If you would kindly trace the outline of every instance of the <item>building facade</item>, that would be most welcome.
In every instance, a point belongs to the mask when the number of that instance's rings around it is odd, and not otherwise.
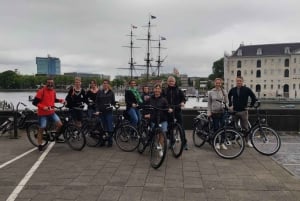
[[[284,43],[280,44],[246,45],[240,45],[240,47],[230,55],[224,55],[224,86],[226,90],[228,90],[236,85],[234,80],[238,76],[242,76],[244,79],[244,84],[252,89],[252,91],[256,94],[258,98],[271,98],[282,97],[294,99],[300,98],[300,43]]]
[[[61,73],[61,64],[60,59],[55,57],[51,57],[48,55],[49,56],[44,58],[42,57],[36,57],[37,70],[37,74],[42,75],[60,75]]]

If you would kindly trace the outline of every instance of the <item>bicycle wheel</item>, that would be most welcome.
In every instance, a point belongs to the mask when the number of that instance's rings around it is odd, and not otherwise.
[[[281,140],[279,136],[276,131],[269,127],[265,126],[261,126],[254,129],[253,133],[251,135],[251,141],[255,150],[264,155],[270,156],[278,152],[281,146]]]
[[[155,169],[159,168],[162,164],[165,158],[167,150],[167,138],[165,133],[160,130],[156,130],[154,135],[150,146],[150,162],[151,166]]]
[[[170,136],[171,150],[174,157],[177,158],[180,156],[181,156],[184,146],[184,135],[182,127],[178,124],[174,124],[172,129],[170,131]]]
[[[115,140],[118,147],[122,150],[128,152],[134,151],[138,146],[140,141],[139,140],[139,135],[137,130],[132,126],[128,124],[124,124],[126,125],[121,125],[116,131],[115,136]]]
[[[140,132],[140,139],[139,144],[137,148],[137,151],[142,154],[145,150],[147,145],[146,146],[147,142],[147,141],[149,137],[149,130],[145,129],[142,129]]]
[[[26,128],[26,130],[27,136],[29,140],[31,143],[32,144],[37,147],[38,145],[37,137],[39,128],[39,124],[38,123],[34,123],[30,125]],[[44,129],[43,134],[42,146],[46,146],[47,145],[49,140],[48,137],[46,129],[45,131]]]
[[[67,125],[64,132],[64,137],[67,143],[71,149],[78,151],[80,151],[85,147],[86,143],[86,139],[84,133],[77,127],[73,125]]]
[[[216,153],[221,157],[227,159],[233,159],[241,155],[244,150],[245,146],[245,144],[243,136],[238,132],[232,129],[226,129],[226,132],[223,128],[222,130],[219,130],[215,135],[213,139],[213,147]],[[217,147],[216,146],[217,143],[224,143],[224,144],[226,148],[225,150],[224,147],[219,148]]]
[[[86,139],[86,145],[90,147],[94,147],[101,143],[101,139],[102,134],[103,136],[102,129],[100,129],[96,126],[94,124],[94,126],[88,123],[84,123],[81,129],[81,130],[84,134]]]
[[[200,123],[198,122],[195,126],[193,130],[193,142],[196,147],[200,147],[204,145],[206,141],[207,135],[205,135],[204,131],[199,129],[200,127],[196,125]]]

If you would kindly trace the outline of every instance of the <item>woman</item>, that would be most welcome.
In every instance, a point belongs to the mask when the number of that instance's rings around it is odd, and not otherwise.
[[[139,92],[137,89],[136,82],[135,80],[131,80],[129,83],[129,88],[125,92],[126,111],[130,118],[130,121],[132,125],[136,127],[137,126],[139,122],[141,117],[139,109],[137,108],[141,103],[142,105],[143,101]]]
[[[91,118],[94,112],[95,113],[96,111],[96,109],[95,105],[97,93],[99,89],[98,89],[97,85],[96,80],[91,80],[90,85],[90,89],[88,90],[86,95],[88,108],[88,117]]]
[[[222,88],[223,80],[220,78],[215,78],[214,83],[215,87],[209,92],[208,97],[208,107],[207,111],[208,117],[212,119],[213,123],[213,127],[214,131],[216,131],[224,125],[224,110],[223,103],[227,104],[228,103],[228,99],[227,92]],[[216,148],[219,149],[221,148],[225,150],[227,149],[226,145],[224,143],[224,139],[222,136],[221,142],[216,144]]]
[[[70,110],[71,111],[71,115],[75,123],[78,127],[81,127],[82,117],[83,119],[83,113],[84,103],[86,103],[86,93],[84,89],[82,88],[81,87],[81,78],[79,77],[75,77],[75,81],[74,86],[72,86],[68,93],[66,97],[67,106]]]
[[[100,118],[102,122],[104,129],[104,130],[108,132],[108,142],[107,147],[111,147],[113,143],[112,135],[113,137],[113,108],[109,106],[114,105],[115,105],[115,97],[114,93],[111,89],[111,87],[109,84],[109,80],[104,80],[102,85],[102,89],[98,91],[96,98],[96,115],[100,114]],[[101,146],[105,145],[105,142],[101,142]]]

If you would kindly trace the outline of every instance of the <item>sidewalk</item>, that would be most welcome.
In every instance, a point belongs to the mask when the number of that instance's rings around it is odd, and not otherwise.
[[[159,200],[168,201],[262,201],[300,201],[300,181],[299,177],[300,169],[300,149],[300,139],[298,135],[282,135],[282,147],[278,154],[272,157],[262,156],[253,149],[247,148],[239,158],[232,160],[226,160],[218,157],[209,145],[205,145],[201,148],[194,147],[192,143],[192,131],[187,131],[189,150],[184,152],[182,156],[178,159],[173,158],[170,151],[164,163],[157,171],[151,168],[149,162],[149,153],[140,154],[136,152],[127,153],[118,149],[116,145],[111,148],[101,147],[93,148],[87,147],[81,152],[73,151],[65,144],[56,144],[43,162],[18,196],[18,201],[63,200],[94,201],[155,201]],[[41,154],[36,151],[0,170],[0,201],[5,200]],[[23,132],[21,139],[14,140],[0,137],[0,165],[11,158],[32,148]]]

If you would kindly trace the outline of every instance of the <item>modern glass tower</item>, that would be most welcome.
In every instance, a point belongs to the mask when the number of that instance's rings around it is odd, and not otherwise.
[[[52,57],[51,58],[49,54],[48,57],[45,58],[41,57],[36,57],[37,70],[37,74],[52,75],[60,75],[61,73],[61,66],[60,59],[58,58]]]

